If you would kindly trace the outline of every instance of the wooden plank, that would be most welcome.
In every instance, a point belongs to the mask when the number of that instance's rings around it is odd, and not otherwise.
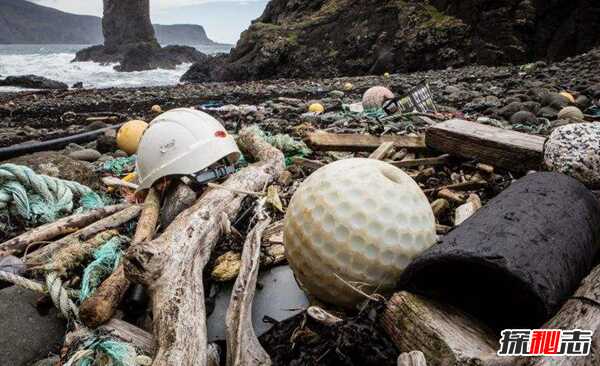
[[[420,137],[389,135],[379,137],[371,135],[351,134],[335,134],[323,132],[314,132],[307,135],[306,142],[313,150],[320,151],[334,151],[357,152],[371,152],[376,150],[383,142],[394,142],[395,148],[404,148],[412,150],[422,150],[426,149],[425,138],[421,136]]]
[[[434,166],[447,164],[449,159],[450,154],[445,154],[438,157],[428,158],[412,159],[400,161],[390,162],[389,163],[399,168],[411,168],[423,166]]]
[[[484,163],[515,171],[540,170],[542,163],[545,138],[481,124],[457,119],[453,119],[436,125],[428,129],[426,133],[426,143],[428,147],[447,153],[470,159],[476,159]]]

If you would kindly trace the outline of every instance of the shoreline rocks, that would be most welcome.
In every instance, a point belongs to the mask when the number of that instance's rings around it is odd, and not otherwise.
[[[102,23],[104,38],[104,45],[97,45],[79,51],[73,61],[92,61],[102,63],[120,63],[114,69],[121,72],[141,71],[159,68],[168,69],[173,69],[178,65],[184,63],[203,62],[207,56],[192,47],[184,46],[170,46],[162,48],[156,39],[155,30],[150,20],[150,7],[149,0],[132,0],[128,1],[104,0],[104,11]]]
[[[26,88],[35,89],[49,89],[64,90],[69,88],[68,85],[62,82],[49,79],[41,76],[35,75],[21,75],[17,76],[7,76],[4,80],[0,80],[0,86],[10,86]]]

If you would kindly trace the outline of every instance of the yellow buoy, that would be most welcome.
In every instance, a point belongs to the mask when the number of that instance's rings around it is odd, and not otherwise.
[[[568,99],[571,102],[569,103],[575,104],[575,97],[574,99],[573,95],[566,91],[562,91],[564,92],[558,93]]]
[[[122,150],[130,155],[136,154],[138,146],[144,132],[147,129],[148,125],[146,122],[139,120],[133,120],[124,124],[119,130],[117,134],[117,146]]]
[[[390,78],[390,73],[386,72],[386,74],[385,72],[383,76],[385,76],[383,77],[387,79]]]
[[[349,82],[346,82],[344,85],[344,90],[347,91],[352,91],[354,88],[353,84]]]
[[[151,112],[157,114],[158,114],[162,113],[162,109],[160,105],[153,105],[151,108]]]
[[[314,113],[323,113],[325,110],[324,106],[322,104],[318,103],[314,103],[309,106],[309,112]]]

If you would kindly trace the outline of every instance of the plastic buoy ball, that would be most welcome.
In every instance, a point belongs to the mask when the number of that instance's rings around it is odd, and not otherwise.
[[[287,258],[299,282],[307,292],[322,301],[350,309],[365,299],[350,284],[367,293],[384,293],[393,289],[401,274],[412,259],[433,245],[436,239],[434,214],[426,197],[415,181],[401,170],[385,162],[369,159],[348,159],[335,162],[319,169],[302,183],[290,202],[284,224],[284,240]]]
[[[589,188],[596,189],[600,188],[600,124],[594,123],[577,123],[563,126],[556,128],[552,133],[545,146],[544,157],[545,164],[550,170],[562,173],[575,178],[589,187]]]
[[[382,86],[377,86],[369,89],[364,93],[362,101],[364,110],[373,110],[382,109],[383,105],[386,100],[394,98],[394,93],[387,88]]]
[[[349,82],[346,82],[343,87],[345,91],[352,91],[354,88],[353,84]]]
[[[573,104],[575,104],[575,99],[571,93],[564,91],[560,93],[559,94],[566,98]]]
[[[314,113],[323,113],[325,110],[324,106],[322,104],[318,103],[314,103],[309,106],[309,112]]]
[[[118,147],[129,155],[133,155],[137,152],[138,146],[144,132],[148,128],[148,123],[140,120],[133,120],[124,124],[119,130],[116,138]]]
[[[559,111],[558,116],[559,119],[563,119],[581,121],[584,119],[584,115],[582,111],[578,108],[573,106],[569,106],[564,108]]]
[[[386,72],[386,74],[385,72],[383,76],[385,76],[383,77],[387,79],[390,78],[390,73]]]
[[[159,114],[163,112],[162,109],[160,105],[153,105],[151,108],[151,112],[157,114]]]

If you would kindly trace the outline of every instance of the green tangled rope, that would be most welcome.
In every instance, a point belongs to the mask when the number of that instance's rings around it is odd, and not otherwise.
[[[81,302],[82,302],[89,298],[106,277],[112,273],[117,267],[121,260],[123,253],[121,249],[121,245],[126,242],[126,238],[120,236],[116,236],[109,240],[94,252],[94,260],[85,268],[82,281],[79,298]]]
[[[136,156],[134,155],[132,156],[113,159],[105,162],[102,167],[103,171],[110,173],[117,176],[121,176],[125,174],[134,170],[136,162]]]
[[[141,364],[147,364],[147,362],[140,362],[143,356],[138,355],[135,348],[131,345],[114,339],[106,335],[99,335],[93,334],[83,341],[79,351],[75,352],[65,364],[65,366],[91,366],[97,364],[97,360],[108,359],[111,365],[116,366],[137,366]]]
[[[276,148],[283,152],[286,158],[286,165],[291,165],[291,158],[297,156],[304,157],[311,154],[312,151],[304,142],[296,140],[289,135],[285,134],[270,135],[262,131],[259,127],[255,125],[248,128],[254,133]]]
[[[74,197],[79,196],[81,205],[85,210],[104,206],[102,199],[88,187],[73,181],[65,180],[35,173],[30,167],[12,164],[1,164],[0,169],[0,214],[5,215],[17,214],[31,224],[46,223],[53,222],[58,218],[73,211],[74,207]]]

